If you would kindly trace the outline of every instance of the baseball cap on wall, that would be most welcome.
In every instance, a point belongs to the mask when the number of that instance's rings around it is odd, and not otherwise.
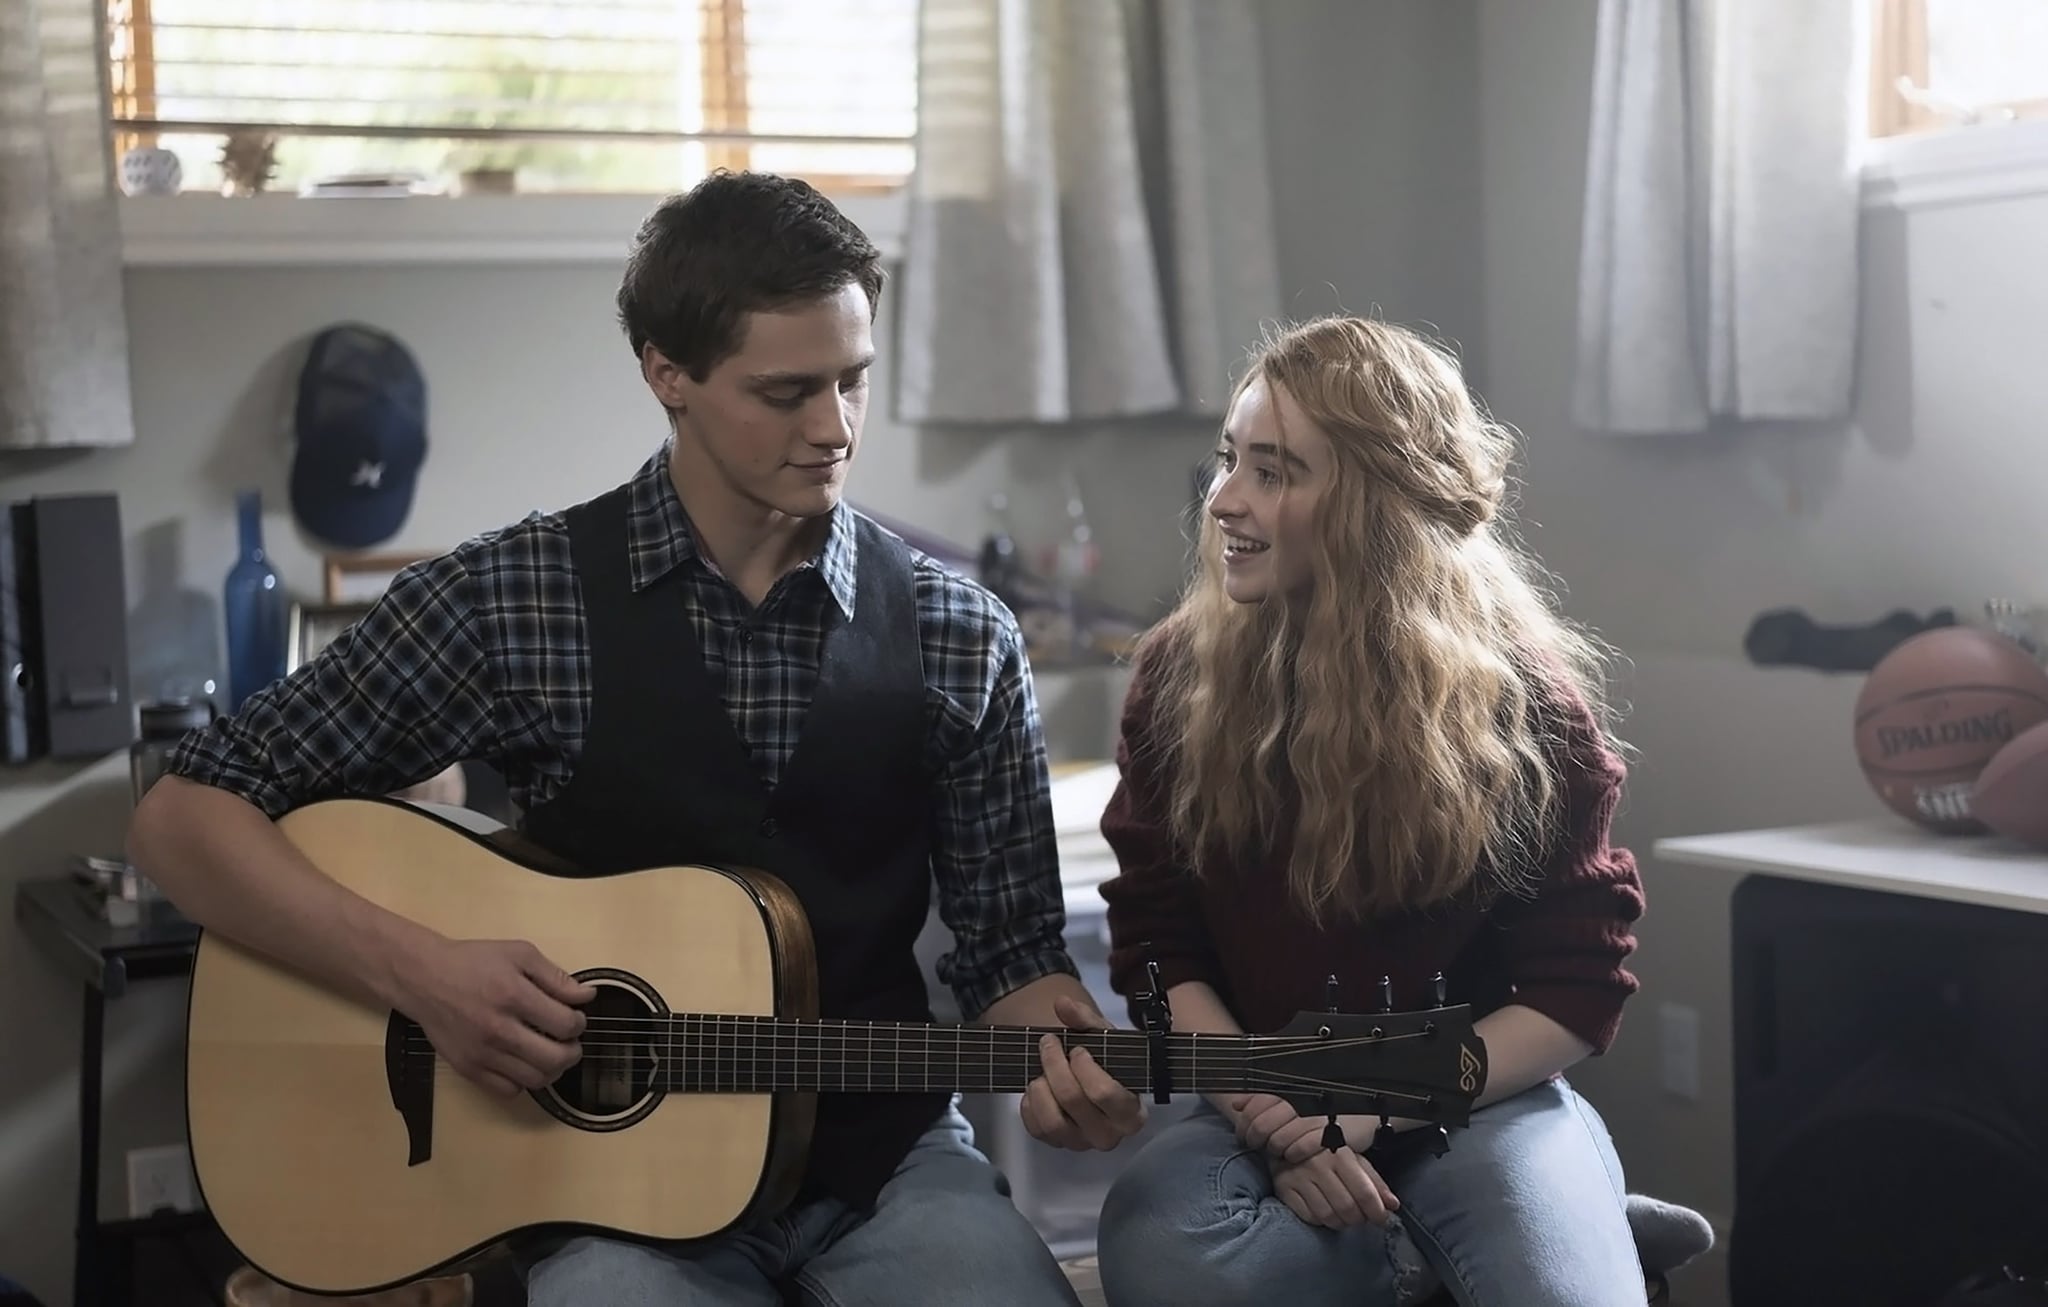
[[[345,549],[362,549],[390,539],[407,519],[427,448],[425,380],[415,358],[403,343],[387,332],[359,323],[332,325],[315,336],[299,375],[293,422],[295,449],[289,480],[290,503],[298,523],[311,534]]]

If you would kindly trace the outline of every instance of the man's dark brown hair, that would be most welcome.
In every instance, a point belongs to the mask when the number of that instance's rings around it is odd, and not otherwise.
[[[773,174],[719,170],[685,193],[668,198],[644,220],[635,238],[617,300],[619,320],[638,359],[648,342],[700,383],[719,362],[740,349],[744,316],[829,297],[851,282],[862,286],[873,312],[885,279],[878,250],[863,232],[809,183]]]

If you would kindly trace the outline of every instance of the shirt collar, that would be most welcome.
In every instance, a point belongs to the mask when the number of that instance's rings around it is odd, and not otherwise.
[[[669,468],[670,445],[666,442],[637,472],[628,489],[628,545],[633,589],[642,590],[678,566],[694,561],[715,572],[709,560],[700,555],[687,514],[675,490]],[[834,508],[823,548],[798,569],[817,569],[846,619],[852,619],[856,599],[857,551],[854,513],[843,499]]]

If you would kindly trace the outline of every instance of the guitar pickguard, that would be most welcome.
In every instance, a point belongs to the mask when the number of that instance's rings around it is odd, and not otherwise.
[[[429,1159],[432,1148],[433,1097],[435,1077],[435,1055],[420,1026],[396,1011],[392,1011],[387,1026],[385,1053],[387,1080],[393,1103],[408,1131],[408,1166],[416,1166]]]

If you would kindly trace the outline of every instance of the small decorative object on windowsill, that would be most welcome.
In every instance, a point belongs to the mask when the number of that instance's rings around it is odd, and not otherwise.
[[[263,192],[276,174],[277,134],[249,129],[241,129],[229,133],[222,147],[219,159],[222,174],[221,193],[229,197],[249,197]]]
[[[465,196],[489,194],[504,195],[516,193],[518,170],[512,167],[477,167],[464,170],[459,175],[459,195]]]
[[[120,179],[124,192],[130,196],[153,195],[175,195],[180,191],[183,177],[181,160],[173,150],[161,147],[138,146],[127,151],[122,157]]]

